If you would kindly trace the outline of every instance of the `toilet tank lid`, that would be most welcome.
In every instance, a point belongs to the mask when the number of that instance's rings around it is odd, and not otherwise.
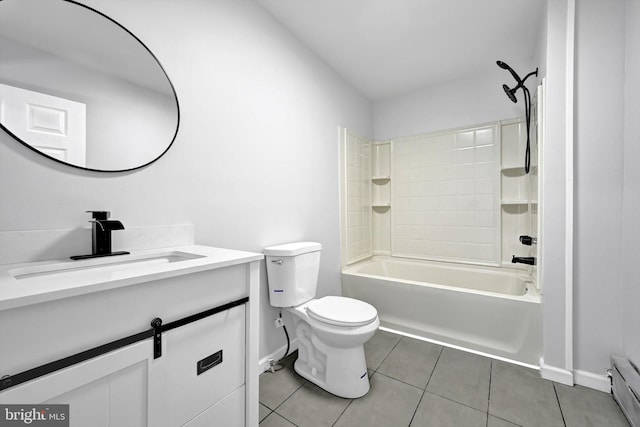
[[[294,242],[292,243],[282,244],[268,247],[264,249],[264,254],[270,256],[294,256],[306,253],[320,251],[322,250],[322,244],[315,242]]]

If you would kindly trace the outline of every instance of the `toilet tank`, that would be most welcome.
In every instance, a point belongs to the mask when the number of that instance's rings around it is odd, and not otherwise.
[[[318,278],[321,251],[322,247],[320,243],[312,242],[296,242],[268,247],[264,249],[266,260],[270,305],[276,307],[293,307],[315,298]]]

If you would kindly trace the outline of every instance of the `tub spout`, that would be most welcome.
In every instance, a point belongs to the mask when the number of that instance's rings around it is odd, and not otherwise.
[[[534,257],[517,257],[513,254],[511,263],[521,263],[531,265],[536,265],[536,258]]]

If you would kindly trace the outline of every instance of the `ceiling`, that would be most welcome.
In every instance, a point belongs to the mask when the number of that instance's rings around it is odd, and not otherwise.
[[[542,15],[546,2],[542,0],[254,0],[370,100],[378,100],[396,96],[464,77],[496,67],[495,61],[499,59],[508,63],[531,60],[535,54],[541,29]]]

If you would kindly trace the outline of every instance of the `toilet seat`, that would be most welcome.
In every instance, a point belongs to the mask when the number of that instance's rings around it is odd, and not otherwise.
[[[350,327],[355,327],[369,324],[377,319],[377,311],[373,306],[365,302],[351,298],[335,296],[328,296],[312,301],[306,307],[308,316],[323,323],[339,326]]]

